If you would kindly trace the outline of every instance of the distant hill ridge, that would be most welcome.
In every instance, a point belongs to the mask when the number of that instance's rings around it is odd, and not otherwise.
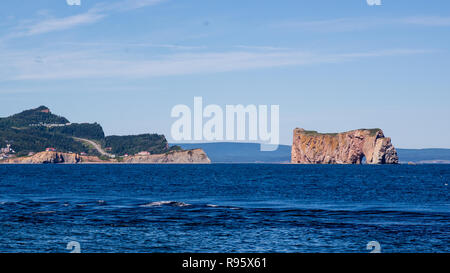
[[[289,163],[291,159],[291,145],[280,145],[276,151],[268,152],[264,152],[260,151],[260,145],[255,143],[231,143],[223,142],[219,143],[175,144],[180,146],[184,149],[188,149],[201,148],[206,152],[213,163]],[[410,162],[419,163],[450,163],[450,149],[396,149],[401,163],[406,163]]]
[[[70,122],[66,118],[55,115],[51,113],[50,109],[45,106],[41,106],[35,109],[27,110],[20,113],[4,118],[0,118],[0,128],[15,127],[25,127],[34,124],[66,124]]]

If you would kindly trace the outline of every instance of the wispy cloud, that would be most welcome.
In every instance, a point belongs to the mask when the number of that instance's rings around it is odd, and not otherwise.
[[[162,44],[146,42],[136,42],[132,43],[126,42],[122,43],[114,42],[65,42],[57,44],[65,46],[87,47],[87,48],[91,47],[114,48],[160,48],[178,50],[193,50],[206,49],[206,46],[192,46],[176,44]]]
[[[97,4],[86,12],[75,15],[59,18],[51,18],[33,22],[14,30],[14,33],[8,36],[8,38],[14,38],[42,34],[57,31],[65,30],[84,25],[92,24],[97,22],[115,12],[124,12],[149,6],[158,4],[166,0],[121,0],[123,1],[107,2],[103,2]]]
[[[99,3],[91,10],[98,12],[121,12],[133,10],[150,6],[158,4],[166,1],[168,0],[120,0],[122,1],[117,1],[111,2],[111,1]]]
[[[98,13],[92,11],[88,11],[88,12],[81,14],[76,15],[63,18],[52,19],[48,19],[43,21],[38,22],[27,27],[26,31],[21,34],[28,35],[35,35],[54,31],[58,31],[67,29],[82,25],[91,24],[96,22],[105,17],[107,15]]]
[[[122,4],[122,9],[125,10],[129,10],[141,8],[148,6],[154,5],[164,1],[166,0],[128,0],[123,3]]]
[[[122,78],[127,79],[182,75],[203,74],[280,67],[347,62],[364,58],[418,54],[426,52],[421,50],[401,49],[389,50],[346,53],[323,53],[294,50],[273,50],[269,51],[251,50],[216,52],[183,53],[167,54],[152,56],[126,56],[105,55],[103,52],[93,51],[65,52],[49,52],[36,60],[36,55],[31,52],[10,52],[0,56],[1,63],[9,64],[0,69],[0,81],[17,80],[49,80],[111,78]]]
[[[405,24],[415,25],[430,26],[442,26],[440,27],[446,26],[450,26],[450,17],[429,16],[418,16],[416,17],[409,17],[401,19],[400,21]]]
[[[339,18],[337,19],[323,20],[305,21],[291,20],[272,24],[271,26],[276,28],[295,29],[309,31],[349,31],[365,29],[369,27],[379,25],[381,20],[374,18]]]
[[[309,31],[338,32],[355,31],[378,27],[395,26],[409,26],[413,25],[420,26],[426,26],[443,27],[450,26],[450,17],[428,16],[412,16],[414,17],[392,18],[364,17],[350,18],[341,18],[322,20],[314,20],[310,21],[294,20],[285,21],[271,24],[271,26],[276,28],[295,29]]]
[[[271,51],[288,50],[292,50],[292,48],[283,47],[267,46],[254,46],[242,45],[238,45],[234,47],[237,48],[248,50],[248,49],[253,50]]]

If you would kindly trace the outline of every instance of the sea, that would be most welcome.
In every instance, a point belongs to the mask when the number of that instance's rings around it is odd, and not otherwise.
[[[313,253],[367,253],[376,250],[380,252],[450,252],[450,165],[319,165],[251,164],[169,165],[0,165],[0,252],[42,253],[137,253],[197,252]]]

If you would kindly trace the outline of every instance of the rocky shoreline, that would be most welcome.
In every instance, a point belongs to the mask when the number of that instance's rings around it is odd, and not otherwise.
[[[210,164],[211,161],[202,149],[193,149],[195,150],[181,151],[173,151],[163,154],[158,154],[142,156],[138,155],[130,156],[117,159],[113,159],[103,160],[96,156],[83,156],[78,154],[49,151],[41,152],[31,156],[10,158],[2,160],[0,160],[0,164]]]

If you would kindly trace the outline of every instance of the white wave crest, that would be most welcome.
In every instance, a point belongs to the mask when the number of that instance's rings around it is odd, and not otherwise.
[[[141,205],[139,206],[142,207],[152,207],[165,206],[182,207],[189,206],[191,205],[186,203],[175,201],[158,201],[156,202],[152,202],[147,204]]]

